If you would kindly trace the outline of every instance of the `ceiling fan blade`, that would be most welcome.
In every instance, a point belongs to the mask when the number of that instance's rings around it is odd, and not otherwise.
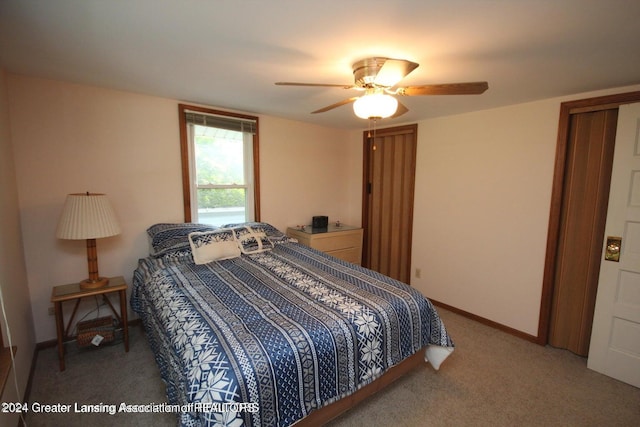
[[[407,107],[400,102],[398,102],[397,110],[396,111],[390,118],[395,118],[400,116],[408,112],[409,111]]]
[[[332,84],[312,83],[290,82],[276,82],[275,85],[292,86],[299,86],[322,87],[338,87],[346,89],[350,89],[355,87],[351,84]]]
[[[418,64],[407,60],[395,59],[387,59],[382,66],[376,75],[374,81],[375,84],[380,86],[389,87],[395,86],[398,83],[407,75],[420,65]]]
[[[484,92],[488,89],[488,82],[468,82],[466,83],[460,83],[440,84],[416,86],[401,88],[398,91],[398,95],[412,96],[431,95],[457,95],[480,94]]]
[[[360,97],[351,97],[353,98],[346,99],[339,102],[320,109],[312,112],[312,114],[318,113],[322,113],[328,111],[346,104],[351,103],[358,99]]]

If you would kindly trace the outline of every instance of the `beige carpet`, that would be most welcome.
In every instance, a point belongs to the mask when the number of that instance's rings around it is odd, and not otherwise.
[[[586,360],[566,351],[535,345],[441,309],[440,313],[457,346],[455,351],[436,373],[430,366],[415,370],[382,392],[359,405],[331,423],[330,427],[365,426],[640,426],[640,390],[587,369]],[[166,401],[164,390],[155,362],[140,327],[134,327],[132,332],[130,353],[125,353],[121,344],[85,352],[74,348],[74,343],[68,344],[67,369],[59,373],[56,350],[52,348],[40,351],[32,385],[30,402],[78,404],[121,403],[136,404],[159,403]],[[176,418],[170,414],[95,414],[91,415],[37,414],[30,412],[27,417],[27,426],[176,426]]]

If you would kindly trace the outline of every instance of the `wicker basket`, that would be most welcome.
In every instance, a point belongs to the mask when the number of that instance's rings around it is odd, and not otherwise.
[[[106,343],[111,342],[115,339],[115,331],[114,320],[112,316],[107,316],[80,322],[77,323],[77,343],[79,347],[84,347],[92,345],[92,341],[97,334],[103,337],[103,339],[99,345]]]

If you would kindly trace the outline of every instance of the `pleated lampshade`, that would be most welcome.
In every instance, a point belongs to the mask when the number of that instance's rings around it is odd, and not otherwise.
[[[57,238],[74,240],[103,238],[120,234],[121,230],[114,211],[105,194],[91,193],[76,193],[68,195],[58,224],[56,235]]]

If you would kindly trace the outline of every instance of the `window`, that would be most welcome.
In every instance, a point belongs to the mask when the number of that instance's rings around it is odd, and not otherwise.
[[[220,225],[231,223],[259,220],[258,117],[236,114],[180,104],[179,109],[185,221]]]

